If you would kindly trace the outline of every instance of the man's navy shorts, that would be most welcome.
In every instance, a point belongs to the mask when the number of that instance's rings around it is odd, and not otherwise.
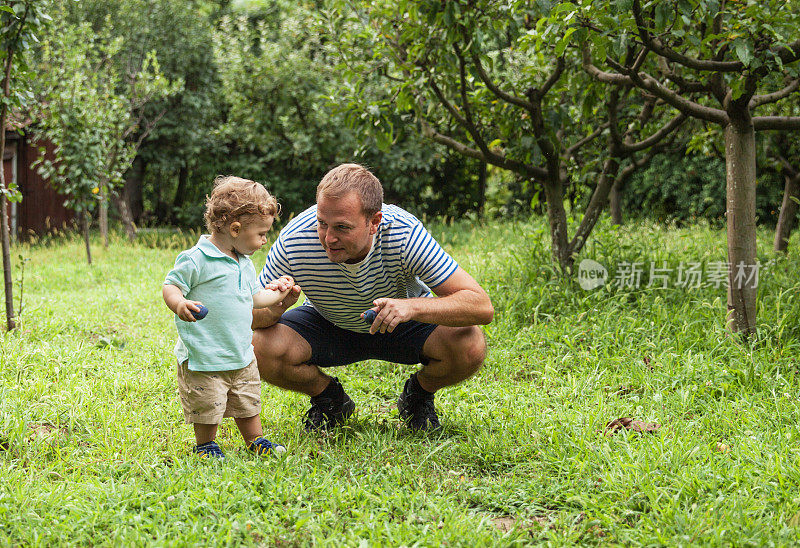
[[[427,364],[429,360],[423,355],[422,350],[425,342],[437,325],[411,321],[399,324],[392,333],[361,333],[339,328],[327,320],[312,306],[302,305],[283,313],[278,323],[286,325],[294,330],[310,344],[312,351],[312,356],[309,364],[324,367],[341,366],[369,359],[374,359],[403,364]]]

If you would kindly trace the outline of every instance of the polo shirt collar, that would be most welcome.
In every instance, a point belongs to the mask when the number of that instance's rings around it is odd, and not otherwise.
[[[201,235],[196,246],[202,253],[211,258],[220,258],[235,261],[234,259],[217,248],[209,239],[209,235]]]

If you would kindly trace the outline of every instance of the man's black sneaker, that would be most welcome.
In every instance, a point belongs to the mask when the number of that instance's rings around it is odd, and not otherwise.
[[[334,427],[344,422],[355,411],[355,403],[344,391],[337,377],[332,377],[328,388],[321,394],[311,398],[311,408],[306,412],[304,424],[305,430],[309,432]],[[331,392],[334,396],[327,396]]]
[[[441,429],[441,425],[437,414],[434,407],[434,394],[423,391],[421,388],[415,389],[415,379],[409,378],[406,382],[397,404],[400,417],[404,420],[410,429],[415,430],[435,431]]]

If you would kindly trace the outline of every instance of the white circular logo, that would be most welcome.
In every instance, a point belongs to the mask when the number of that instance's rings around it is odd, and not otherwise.
[[[578,282],[581,288],[585,290],[591,290],[599,287],[605,284],[608,276],[608,271],[602,264],[590,259],[585,259],[580,262],[578,272]]]

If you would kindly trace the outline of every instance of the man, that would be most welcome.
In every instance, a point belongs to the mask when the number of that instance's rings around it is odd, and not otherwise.
[[[441,427],[433,403],[436,390],[464,381],[482,366],[486,350],[485,338],[478,325],[491,323],[494,311],[487,293],[437,243],[414,216],[395,206],[383,204],[383,189],[377,178],[360,164],[342,164],[327,173],[317,188],[317,203],[288,223],[272,246],[259,279],[263,286],[276,279],[282,290],[280,276],[291,276],[308,297],[302,306],[283,312],[297,300],[298,288],[279,307],[254,311],[254,344],[261,378],[276,386],[311,396],[311,407],[306,414],[305,428],[310,431],[337,425],[352,414],[356,406],[336,377],[331,377],[321,369],[372,359],[408,364],[422,363],[422,368],[407,380],[397,403],[400,416],[412,429],[433,430]],[[378,314],[370,326],[365,320],[363,313],[370,308]]]

